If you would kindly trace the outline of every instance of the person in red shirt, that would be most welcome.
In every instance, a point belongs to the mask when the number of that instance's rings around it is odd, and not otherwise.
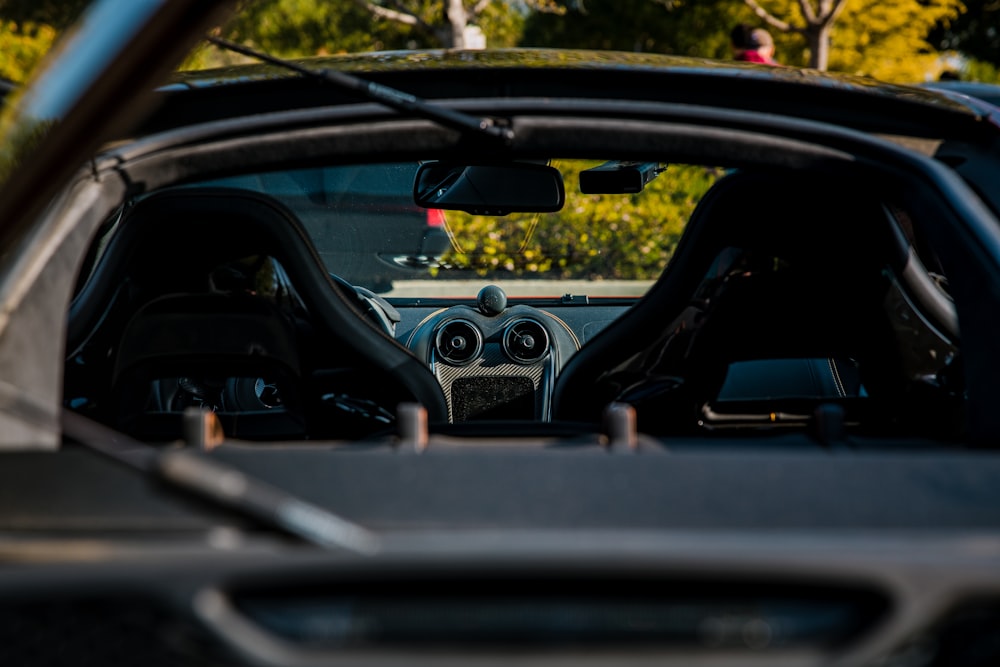
[[[731,31],[731,40],[734,58],[738,61],[759,63],[773,65],[779,64],[774,59],[774,42],[769,32],[761,28],[752,28],[745,24],[739,24]]]

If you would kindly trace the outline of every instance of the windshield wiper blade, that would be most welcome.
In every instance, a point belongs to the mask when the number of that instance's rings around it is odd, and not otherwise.
[[[62,432],[83,445],[158,480],[283,532],[322,547],[345,549],[369,556],[379,550],[378,535],[326,509],[300,499],[292,494],[259,480],[232,466],[189,449],[171,450],[162,453],[155,448],[65,408],[62,413]]]
[[[513,129],[497,125],[493,119],[478,117],[430,103],[408,93],[352,75],[332,70],[317,71],[299,65],[291,61],[276,57],[219,37],[207,36],[207,41],[221,48],[290,70],[358,94],[365,98],[393,109],[425,118],[443,126],[453,128],[465,133],[471,132],[484,135],[508,144],[514,139]]]

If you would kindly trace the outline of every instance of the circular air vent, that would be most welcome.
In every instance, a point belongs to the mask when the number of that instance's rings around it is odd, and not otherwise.
[[[505,330],[503,338],[503,348],[506,354],[513,360],[520,363],[533,363],[543,358],[549,352],[549,338],[546,329],[536,321],[528,319],[519,319],[509,324]]]
[[[466,320],[453,320],[438,330],[435,342],[435,350],[438,356],[454,365],[462,365],[470,362],[478,357],[482,349],[483,343],[482,334],[476,326]]]

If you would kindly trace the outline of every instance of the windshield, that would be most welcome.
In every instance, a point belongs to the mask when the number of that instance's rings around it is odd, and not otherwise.
[[[581,172],[600,166],[602,161],[554,160],[549,163],[562,173],[567,197],[561,210],[550,213],[513,213],[495,216],[421,208],[414,203],[413,186],[418,162],[362,165],[345,165],[243,175],[199,183],[196,187],[232,187],[264,193],[283,202],[301,222],[330,272],[351,283],[390,297],[448,297],[473,295],[484,282],[496,283],[513,297],[578,295],[640,297],[664,269],[699,198],[725,172],[717,167],[669,165],[639,193],[583,194],[579,186]]]

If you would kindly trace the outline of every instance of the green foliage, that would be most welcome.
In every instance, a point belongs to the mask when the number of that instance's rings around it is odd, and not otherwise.
[[[60,31],[77,20],[90,0],[0,0],[0,52],[3,56],[0,60],[0,76],[18,82],[24,82],[51,47]]]
[[[584,3],[560,0],[564,14],[534,14],[528,18],[521,45],[602,48],[718,58],[730,58],[729,32],[736,23],[744,22],[769,29],[776,42],[776,58],[783,64],[804,67],[810,60],[805,36],[795,31],[783,32],[765,24],[742,0],[588,0]],[[935,70],[938,54],[927,40],[928,33],[939,23],[958,16],[962,6],[961,0],[851,0],[833,26],[829,70],[870,76],[887,81],[908,82],[923,80],[927,73]],[[758,4],[770,14],[798,30],[805,26],[799,0],[758,0]]]
[[[0,26],[0,51],[4,56],[0,61],[0,76],[16,82],[24,82],[44,55],[51,47],[57,34],[55,29],[45,24],[29,23],[18,23],[11,21],[5,21]]]
[[[850,2],[833,29],[829,70],[869,76],[884,81],[906,83],[924,80],[929,73],[937,72],[939,55],[927,40],[927,35],[938,22],[958,15],[962,0],[856,0]]]
[[[0,21],[12,21],[16,23],[23,23],[44,24],[59,30],[64,29],[77,20],[91,0],[0,0]]]
[[[556,0],[562,11],[558,13],[535,13],[528,17],[520,42],[522,46],[606,49],[639,52],[650,52],[699,57],[725,58],[730,56],[729,33],[732,25],[750,18],[752,14],[742,3],[731,0],[674,0],[668,4],[646,0],[587,0],[583,3],[572,0]]]
[[[586,279],[653,279],[659,276],[673,252],[685,225],[701,196],[722,174],[721,170],[690,166],[672,165],[639,194],[611,195],[584,195],[575,188],[581,170],[600,163],[553,163],[563,173],[567,188],[567,200],[563,209],[557,213],[487,217],[448,212],[448,225],[461,252],[451,252],[443,262],[454,270],[469,270],[481,275],[509,271],[513,276]]]
[[[280,57],[301,57],[363,51],[408,48],[410,39],[408,28],[399,24],[374,21],[369,13],[351,2],[331,2],[327,0],[259,0],[244,2],[232,21],[220,29],[220,34],[228,39],[246,44]],[[226,65],[240,61],[242,57],[222,52],[208,44],[193,51],[181,69],[195,69]]]
[[[335,2],[328,0],[247,0],[230,23],[220,29],[221,35],[229,39],[251,45],[277,56],[296,57],[404,49],[438,48],[442,46],[433,31],[385,18],[378,18],[357,3],[346,0]],[[478,18],[477,24],[484,32],[490,47],[507,47],[515,45],[525,17],[504,0],[495,0],[488,4]],[[426,27],[439,28],[444,24],[444,0],[400,0],[390,6],[402,8],[420,18]],[[182,69],[197,69],[231,64],[240,61],[241,57],[223,53],[207,45],[196,50],[185,62]]]
[[[524,46],[595,48],[721,58],[730,57],[728,32],[736,22],[764,25],[741,0],[491,0],[477,21],[491,47]],[[1000,4],[995,0],[963,0],[940,0],[850,0],[833,29],[829,69],[903,82],[922,80],[937,73],[937,48],[957,50],[978,61],[1000,65]],[[246,0],[231,23],[219,30],[223,35],[284,57],[440,46],[434,31],[374,17],[360,2],[349,0]],[[56,33],[79,16],[88,0],[0,0],[0,75],[22,81],[52,43]],[[444,21],[444,0],[395,0],[382,5],[412,13],[430,28],[440,28]],[[779,62],[800,67],[809,61],[804,37],[794,32],[783,33],[772,28]],[[757,0],[770,13],[796,27],[802,27],[800,0]],[[185,68],[227,65],[242,58],[202,46],[185,62]],[[533,11],[538,6],[546,6],[550,11]]]
[[[523,12],[513,10],[509,2],[495,0],[479,16],[476,23],[483,31],[487,39],[487,45],[491,48],[507,48],[516,46],[524,29],[525,16]]]
[[[963,63],[961,70],[961,77],[963,80],[987,83],[993,83],[1000,84],[1000,68],[991,63],[975,60],[968,60]]]

